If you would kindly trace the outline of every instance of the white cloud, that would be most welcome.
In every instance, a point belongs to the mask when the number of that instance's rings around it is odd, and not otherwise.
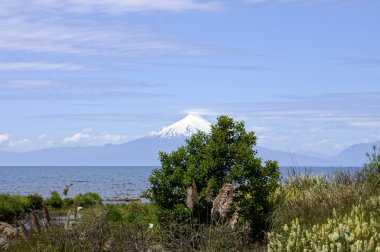
[[[28,88],[45,88],[57,85],[58,82],[54,81],[55,80],[39,79],[4,79],[0,80],[0,87],[4,92],[4,89],[13,89],[24,90]]]
[[[83,129],[82,131],[74,134],[70,136],[66,137],[62,140],[62,143],[66,145],[92,146],[101,146],[107,144],[118,144],[123,143],[131,139],[129,138],[131,137],[124,135],[112,134],[104,132],[95,135],[92,129]]]
[[[0,1],[0,28],[1,32],[0,41],[0,50],[7,52],[16,52],[39,53],[41,59],[41,53],[102,55],[107,57],[116,56],[123,56],[148,55],[153,57],[159,55],[197,55],[212,54],[213,49],[196,46],[191,42],[186,42],[184,37],[159,34],[140,25],[130,25],[125,22],[114,22],[109,18],[102,16],[95,18],[91,15],[86,15],[82,13],[115,13],[122,14],[130,12],[153,11],[160,11],[175,12],[195,10],[214,10],[221,5],[210,1],[180,0],[48,0],[29,0],[26,9],[24,0],[13,0],[11,1]],[[57,70],[73,70],[82,69],[82,65],[68,63],[26,62],[0,63],[0,69],[13,70]],[[81,15],[72,14],[73,12]]]
[[[309,130],[309,131],[313,133],[317,133],[322,131],[325,130],[321,127],[314,127]]]
[[[305,3],[317,3],[325,1],[328,1],[326,0],[244,0],[244,2],[252,3],[255,4],[272,3],[276,3],[280,4],[287,3],[292,3],[296,2]],[[328,0],[330,1],[332,0]]]
[[[364,0],[360,1],[354,0],[242,0],[243,2],[255,4],[290,4],[294,3],[307,5],[324,4],[332,4],[335,6],[354,6],[354,5],[359,3],[363,5],[367,2],[369,2],[370,3],[374,1],[368,1]]]
[[[245,0],[245,2],[253,3],[257,4],[266,3],[269,1],[267,0]]]
[[[219,9],[222,5],[220,2],[188,0],[109,0],[32,0],[28,0],[28,7],[26,11],[34,10],[49,11],[79,13],[96,13],[119,14],[129,12],[148,12],[152,11],[175,12],[189,11],[193,10],[202,11],[207,11]],[[9,8],[25,8],[25,2],[21,0],[14,0],[12,1],[3,2],[2,4]]]
[[[26,151],[34,148],[32,139],[27,138],[23,138],[25,139],[15,140],[10,140],[7,145],[10,149],[20,151]]]
[[[9,134],[0,134],[0,144],[1,144],[5,143],[9,140],[10,136]]]
[[[193,108],[191,109],[187,109],[181,112],[186,115],[191,114],[199,115],[204,116],[210,116],[215,117],[221,114],[219,113],[214,111],[214,110],[202,108]]]
[[[66,144],[73,143],[77,143],[86,141],[91,138],[90,132],[91,134],[92,130],[93,129],[84,129],[82,132],[76,133],[74,135],[67,137],[63,139],[62,143]]]
[[[317,142],[319,143],[316,144],[320,145],[329,143],[331,141],[328,139],[323,139]]]
[[[352,119],[348,121],[348,124],[355,127],[375,129],[379,129],[380,127],[380,118],[352,118]]]
[[[72,63],[59,63],[39,62],[0,62],[0,71],[72,71],[85,70],[86,68],[82,66]]]
[[[60,142],[56,142],[52,139],[46,134],[42,134],[35,138],[14,138],[7,134],[0,134],[0,140],[1,150],[7,150],[19,152],[30,151],[47,148],[53,147],[66,146],[101,146],[107,144],[118,144],[126,142],[133,139],[129,136],[117,134],[112,134],[105,132],[96,133],[92,129],[88,128],[81,131],[70,136],[64,138]]]
[[[7,150],[18,151],[29,151],[34,150],[41,149],[54,146],[54,141],[49,138],[47,134],[42,134],[35,139],[25,138],[14,138],[7,134],[7,137],[4,143],[3,150],[5,146]],[[0,136],[0,144],[1,142],[1,134]]]
[[[273,136],[267,135],[263,135],[258,137],[259,139],[260,144],[261,142],[265,143],[272,142],[277,142],[284,141],[290,139],[290,136]]]
[[[364,117],[360,115],[346,116],[336,115],[332,115],[334,116],[323,118],[325,117],[306,118],[306,120],[322,122],[335,122],[342,123],[349,126],[357,128],[370,129],[376,129],[380,128],[380,118],[375,115],[373,116],[375,117]]]
[[[40,141],[44,141],[48,139],[48,135],[46,134],[42,134],[38,136],[37,140]]]
[[[255,126],[251,128],[253,129],[252,130],[257,133],[260,133],[269,132],[273,130],[271,127],[265,126]]]
[[[215,53],[217,51],[200,46],[192,45],[181,38],[158,34],[145,28],[132,26],[127,24],[120,25],[106,21],[102,22],[98,20],[73,18],[70,22],[65,21],[68,17],[63,16],[53,17],[36,17],[24,16],[16,12],[10,17],[0,15],[1,20],[0,25],[1,34],[0,39],[0,51],[16,52],[39,53],[40,58],[44,56],[42,53],[49,53],[68,55],[91,55],[108,57],[129,56],[139,56],[143,55],[151,57],[162,55],[184,55],[188,56],[207,55]],[[2,68],[14,69],[17,70],[25,68],[55,70],[75,70],[82,69],[83,65],[69,63],[27,62],[11,63],[2,64]]]

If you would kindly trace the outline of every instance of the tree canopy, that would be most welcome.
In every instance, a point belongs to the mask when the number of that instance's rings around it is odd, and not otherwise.
[[[219,116],[216,124],[212,125],[210,133],[199,132],[187,139],[185,145],[170,153],[159,152],[161,168],[154,170],[149,178],[152,187],[148,190],[148,198],[162,209],[170,211],[178,216],[195,210],[186,208],[187,189],[191,187],[195,189],[200,202],[196,204],[198,214],[194,214],[194,218],[198,218],[201,223],[209,220],[212,203],[208,198],[214,199],[226,183],[230,183],[233,188],[233,203],[229,209],[229,216],[238,211],[240,218],[250,223],[253,230],[260,228],[264,225],[270,208],[268,197],[278,186],[279,174],[279,169],[276,161],[266,161],[264,165],[261,159],[256,157],[256,152],[253,148],[258,140],[254,133],[246,131],[244,122],[237,122],[227,116]]]

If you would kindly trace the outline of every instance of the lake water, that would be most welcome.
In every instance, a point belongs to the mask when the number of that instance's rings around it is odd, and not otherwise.
[[[152,171],[155,167],[87,167],[80,166],[76,167],[0,167],[0,193],[21,194],[38,193],[45,197],[49,196],[51,191],[55,190],[61,193],[66,185],[72,184],[69,192],[69,196],[73,196],[79,193],[92,192],[99,193],[103,199],[137,197],[145,190],[149,188],[148,178]],[[340,170],[346,170],[349,168],[339,168],[315,167],[307,170],[314,174],[330,174],[335,171]],[[285,167],[280,169],[286,178],[288,168]],[[358,168],[350,168],[351,171]]]

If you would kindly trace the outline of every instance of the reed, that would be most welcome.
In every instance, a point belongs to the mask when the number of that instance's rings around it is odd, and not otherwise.
[[[16,228],[9,224],[4,222],[0,222],[0,232],[6,235],[7,236],[11,236],[9,237],[16,236],[18,233],[17,228]]]
[[[38,216],[37,215],[35,211],[33,211],[30,215],[33,226],[35,228],[39,231],[41,231],[41,227]]]
[[[232,183],[225,183],[219,191],[219,193],[216,197],[213,202],[213,206],[211,210],[211,215],[213,219],[217,219],[219,217],[220,219],[224,219],[226,218],[229,211],[233,202],[234,192],[234,184]]]
[[[43,208],[44,216],[46,223],[47,226],[50,226],[51,224],[51,219],[49,210],[46,204],[44,204]]]
[[[25,226],[22,222],[19,222],[20,232],[22,237],[26,242],[29,238],[29,232]]]
[[[234,229],[239,217],[239,214],[240,208],[237,208],[233,214],[231,218],[228,223],[229,226],[233,229]]]
[[[70,220],[71,210],[69,210],[67,216],[65,224],[65,226],[64,226],[67,231],[70,227]]]
[[[0,239],[0,249],[2,249],[6,250],[10,247],[10,243],[8,239]]]
[[[195,181],[193,181],[191,186],[188,189],[187,187],[186,201],[186,205],[191,211],[195,205],[199,205],[199,198],[197,188]]]

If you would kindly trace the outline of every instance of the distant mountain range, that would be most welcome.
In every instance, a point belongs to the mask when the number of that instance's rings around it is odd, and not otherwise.
[[[199,130],[209,132],[211,124],[199,115],[190,114],[181,120],[171,125],[149,135],[132,141],[117,145],[109,144],[99,147],[64,147],[52,148],[20,153],[12,152],[0,152],[0,166],[6,166],[97,166],[159,166],[158,152],[163,151],[170,152],[177,149],[181,145],[183,145],[186,139]],[[315,166],[346,167],[353,167],[362,166],[367,160],[365,153],[370,152],[373,144],[380,145],[380,141],[375,143],[361,144],[350,146],[335,157],[329,158],[304,155],[260,147],[256,147],[259,156],[264,160],[277,160],[281,166],[311,167]]]

